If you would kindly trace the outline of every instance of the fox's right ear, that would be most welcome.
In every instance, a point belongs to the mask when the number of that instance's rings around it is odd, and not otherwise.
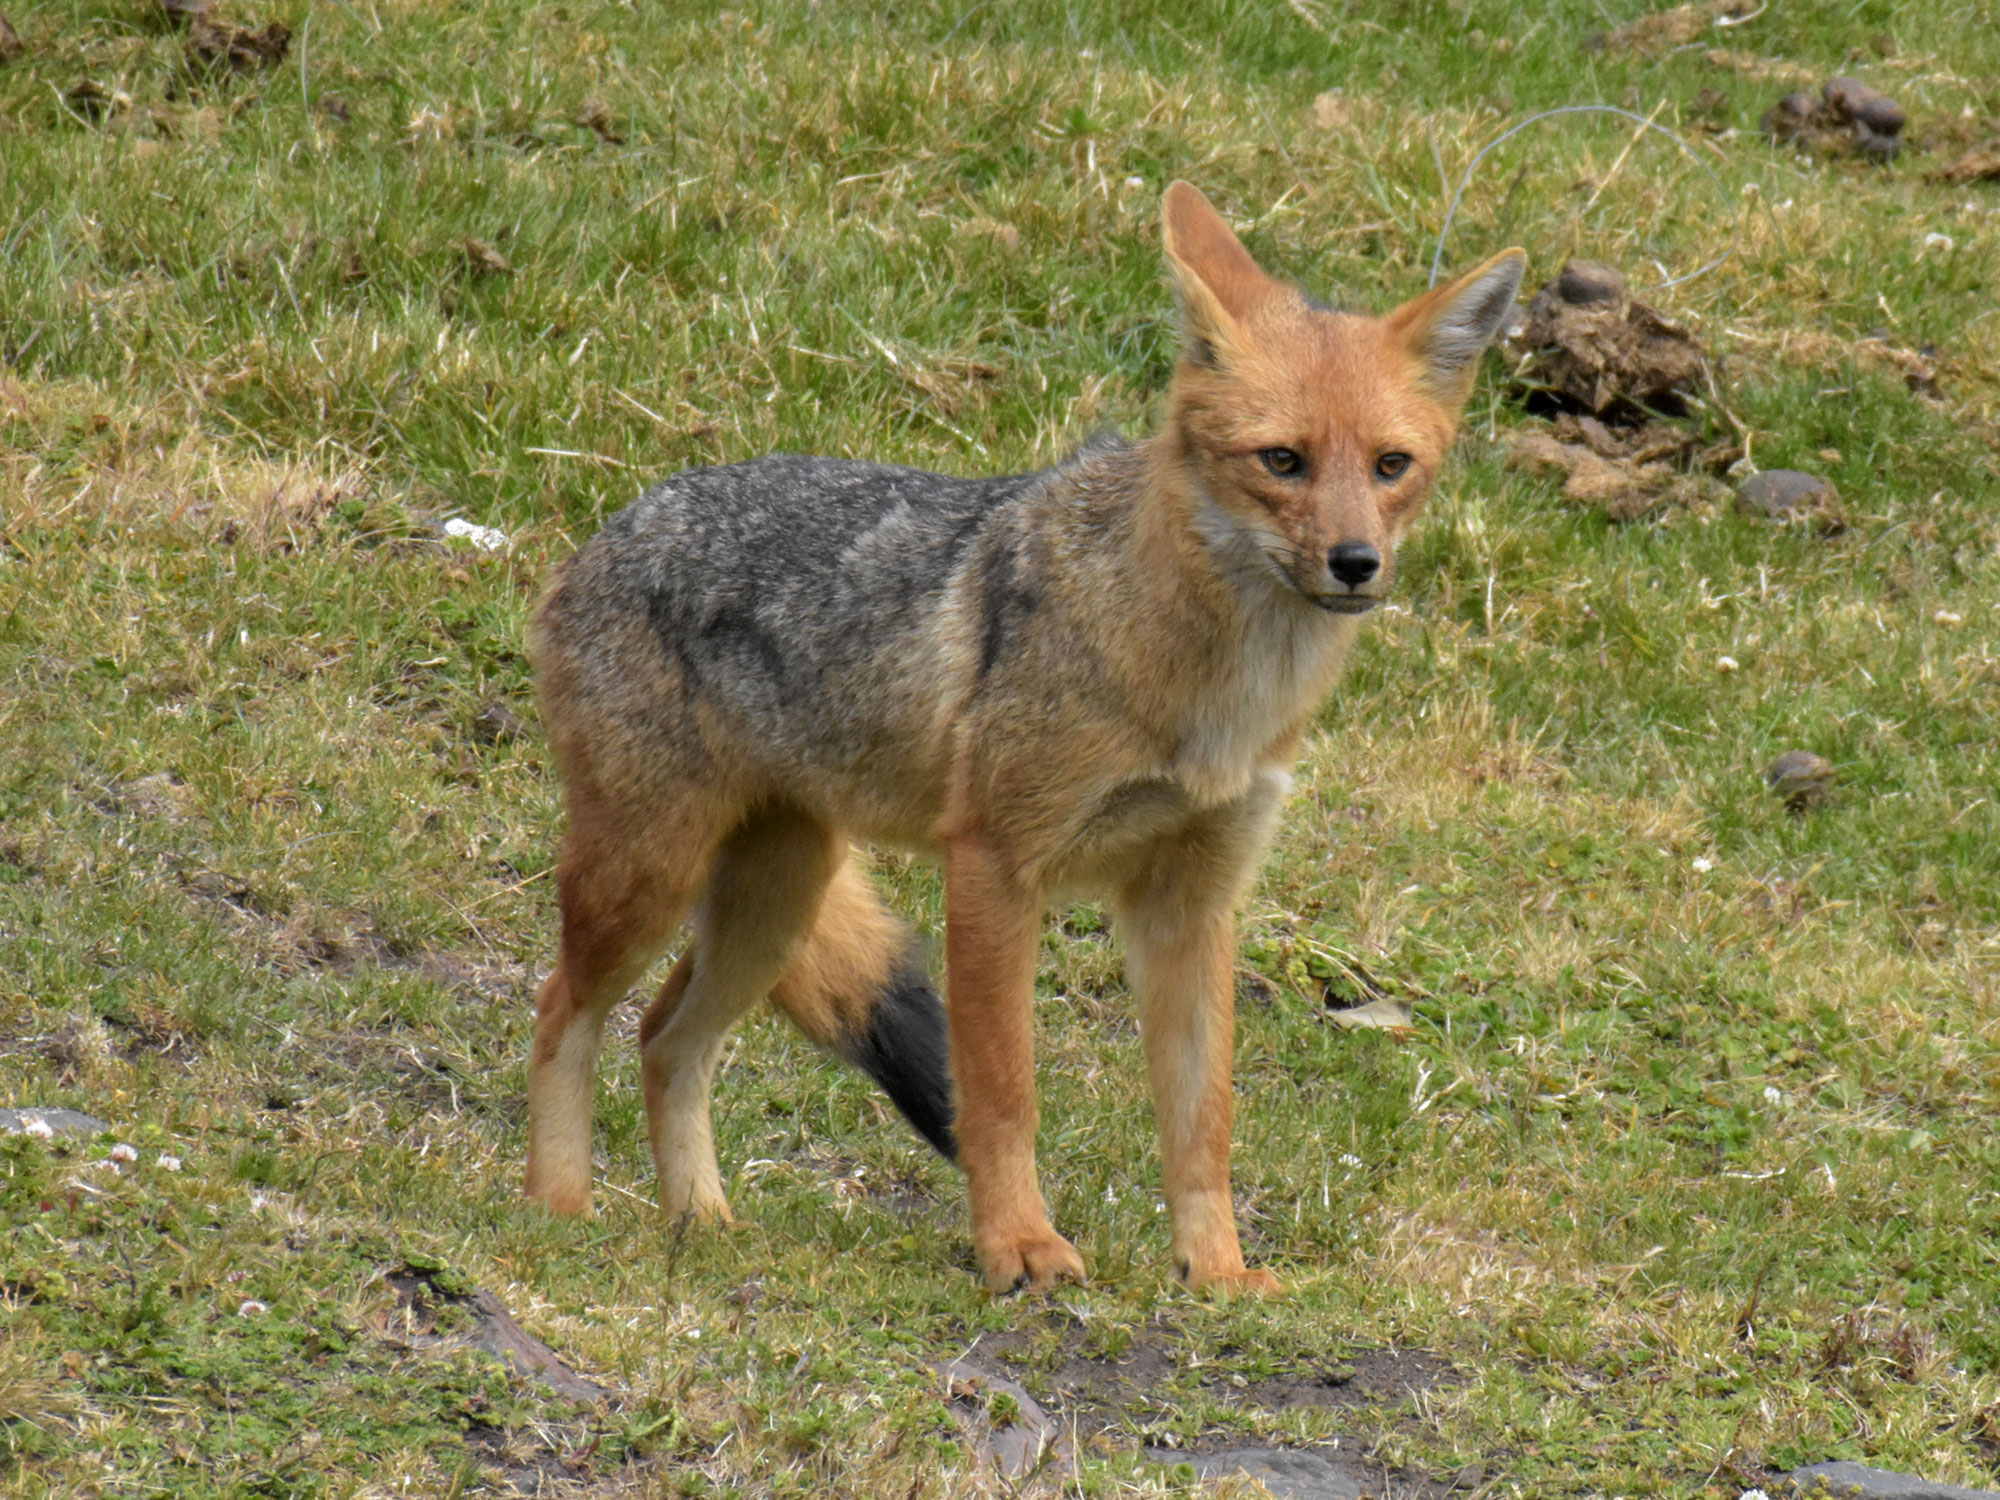
[[[1179,289],[1185,317],[1186,357],[1198,365],[1216,366],[1241,339],[1241,319],[1274,285],[1257,265],[1226,222],[1191,183],[1177,179],[1164,194],[1162,230],[1164,251]]]

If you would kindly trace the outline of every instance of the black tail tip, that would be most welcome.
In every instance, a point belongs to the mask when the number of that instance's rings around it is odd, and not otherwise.
[[[874,1078],[918,1133],[947,1160],[957,1161],[957,1144],[953,1128],[955,1109],[949,1069],[946,1011],[919,957],[913,954],[896,972],[871,1009],[866,1028],[840,1048],[846,1059]]]

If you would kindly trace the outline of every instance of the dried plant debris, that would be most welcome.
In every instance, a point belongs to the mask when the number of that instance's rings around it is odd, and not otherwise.
[[[226,24],[216,24],[198,15],[191,18],[188,34],[187,55],[191,68],[202,73],[222,69],[237,73],[246,73],[277,66],[287,54],[291,32],[283,23],[273,21],[256,31],[239,29]]]
[[[1584,412],[1597,417],[1640,420],[1655,412],[1678,416],[1709,370],[1706,354],[1690,334],[1653,309],[1628,297],[1624,277],[1614,268],[1589,261],[1571,261],[1554,281],[1537,290],[1520,325],[1509,333],[1506,346],[1515,363],[1515,379],[1529,390],[1529,405]]]
[[[161,10],[169,23],[176,26],[187,25],[196,18],[206,16],[212,8],[213,0],[159,0]]]
[[[2000,136],[1967,151],[1952,162],[1928,174],[1930,180],[1951,185],[1959,185],[1975,181],[2000,182]]]
[[[1777,140],[1792,142],[1819,156],[1856,155],[1878,161],[1888,161],[1899,153],[1906,116],[1902,106],[1885,94],[1851,77],[1832,77],[1824,83],[1819,100],[1801,91],[1785,95],[1764,114],[1761,127]]]
[[[491,244],[477,237],[467,236],[462,243],[462,250],[468,270],[476,276],[497,275],[512,275],[513,267]]]
[[[26,52],[26,44],[15,30],[4,13],[0,13],[0,64],[10,63],[16,60]]]
[[[1738,486],[1737,508],[1745,513],[1762,516],[1785,524],[1811,524],[1825,534],[1834,534],[1845,529],[1838,510],[1839,495],[1835,485],[1822,477],[1800,471],[1778,469],[1763,471],[1748,477]]]
[[[1636,53],[1652,57],[1693,42],[1712,29],[1748,18],[1762,6],[1755,0],[1707,0],[1703,3],[1683,5],[1635,19],[1609,31],[1589,34],[1583,44],[1587,50]]]
[[[1718,504],[1728,497],[1727,487],[1710,475],[1684,470],[1669,462],[1606,458],[1583,441],[1568,442],[1548,430],[1530,429],[1514,432],[1507,464],[1509,468],[1562,476],[1562,493],[1571,500],[1600,507],[1613,521],[1632,521],[1666,505]]]
[[[626,138],[618,126],[615,116],[607,103],[600,98],[590,97],[583,102],[577,118],[577,124],[592,131],[605,143],[613,145],[623,144]]]

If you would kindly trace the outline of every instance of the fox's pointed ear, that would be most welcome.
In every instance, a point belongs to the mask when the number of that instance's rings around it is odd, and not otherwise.
[[[1180,292],[1186,323],[1186,356],[1196,364],[1213,365],[1240,340],[1240,320],[1273,286],[1223,219],[1195,186],[1179,179],[1168,186],[1163,200],[1162,245]]]
[[[1462,396],[1468,388],[1479,355],[1500,330],[1518,292],[1526,266],[1525,252],[1515,247],[1498,253],[1471,271],[1402,305],[1384,319],[1392,335],[1425,365],[1429,383],[1444,392]]]

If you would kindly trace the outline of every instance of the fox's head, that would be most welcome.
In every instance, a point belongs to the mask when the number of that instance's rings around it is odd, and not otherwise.
[[[1387,596],[1397,547],[1414,520],[1455,431],[1482,351],[1504,321],[1522,279],[1526,255],[1513,248],[1379,318],[1329,311],[1264,273],[1197,188],[1177,180],[1164,199],[1163,247],[1178,284],[1185,315],[1185,343],[1170,397],[1169,430],[1198,486],[1199,523],[1214,544],[1281,579],[1314,604],[1336,613],[1363,613]]]

